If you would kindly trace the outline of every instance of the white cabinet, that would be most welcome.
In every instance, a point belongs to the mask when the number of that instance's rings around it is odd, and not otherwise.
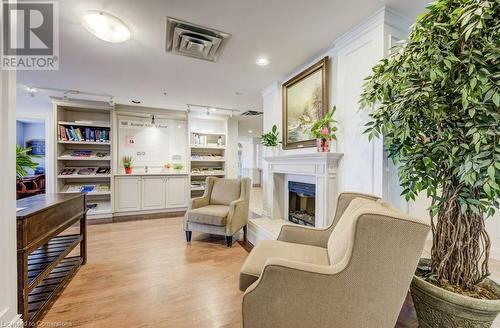
[[[188,181],[186,177],[168,177],[165,184],[166,190],[166,207],[182,207],[187,206],[188,198],[187,200]]]
[[[115,185],[116,191],[115,193],[116,197],[115,202],[117,211],[136,211],[141,209],[141,195],[140,191],[141,177],[117,177],[115,181]]]
[[[118,212],[153,211],[167,209],[174,209],[183,208],[188,206],[188,176],[120,176],[115,178],[115,211]]]
[[[164,187],[166,178],[161,176],[154,177],[142,177],[142,210],[153,210],[165,208],[165,189]]]

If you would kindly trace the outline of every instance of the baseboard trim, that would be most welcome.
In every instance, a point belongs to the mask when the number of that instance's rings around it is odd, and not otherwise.
[[[87,225],[95,225],[115,223],[134,221],[149,220],[167,218],[184,216],[185,212],[184,209],[180,211],[159,212],[151,213],[135,213],[131,214],[121,213],[120,215],[106,218],[99,219],[95,219],[87,220]]]
[[[144,214],[136,213],[138,214],[125,215],[115,216],[112,218],[112,222],[114,223],[134,221],[148,220],[165,218],[174,217],[179,217],[184,215],[186,211],[175,211],[171,212],[149,213],[142,213]]]

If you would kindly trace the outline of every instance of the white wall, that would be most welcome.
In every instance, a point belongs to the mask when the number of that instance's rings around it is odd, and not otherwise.
[[[333,150],[343,154],[339,170],[339,190],[364,192],[383,196],[387,188],[388,174],[384,166],[385,165],[382,140],[374,140],[369,142],[367,136],[362,134],[368,115],[368,111],[360,111],[358,103],[362,89],[363,79],[370,75],[372,67],[387,54],[388,40],[394,33],[399,36],[407,33],[411,22],[386,8],[382,8],[371,16],[336,40],[333,47],[324,53],[298,68],[285,78],[272,84],[262,92],[264,113],[264,132],[269,131],[274,123],[282,132],[281,84],[325,56],[330,57],[330,70],[329,74],[330,86],[330,101],[329,110],[333,105],[337,106],[336,118],[339,128],[337,135],[338,141]],[[265,210],[270,210],[266,207],[272,196],[264,178],[265,199],[264,204]],[[282,151],[283,154],[304,153],[316,152],[315,148]],[[263,177],[268,175],[265,163]],[[269,149],[263,156],[269,155]]]
[[[236,117],[228,118],[227,144],[226,149],[226,177],[232,179],[238,178],[238,120]]]
[[[46,153],[45,158],[46,180],[46,189],[47,193],[54,192],[54,150],[55,126],[52,101],[47,95],[40,94],[33,97],[28,96],[26,92],[22,88],[18,88],[17,91],[16,114],[16,119],[21,120],[38,120],[44,122],[45,132],[45,137]]]
[[[16,255],[15,184],[15,146],[16,142],[15,131],[16,124],[15,101],[15,93],[16,77],[15,72],[2,70],[0,82],[0,100],[1,104],[0,117],[0,154],[2,161],[2,170],[0,170],[0,210],[2,214],[0,217],[0,326],[4,327],[18,320],[17,309],[17,270]],[[3,26],[1,21],[3,16],[0,8],[0,26]]]

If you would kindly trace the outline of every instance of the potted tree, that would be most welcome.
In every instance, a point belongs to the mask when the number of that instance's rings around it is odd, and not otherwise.
[[[277,148],[279,144],[278,137],[279,139],[279,133],[278,129],[276,125],[273,125],[270,131],[261,135],[261,143],[265,146],[271,149],[273,157],[274,156],[275,156],[277,152]]]
[[[387,152],[398,168],[402,194],[410,201],[424,190],[431,201],[432,232],[433,242],[430,259],[421,261],[412,283],[411,290],[421,327],[489,327],[500,310],[500,287],[489,279],[488,261],[490,248],[490,239],[485,229],[484,219],[493,215],[499,207],[500,189],[500,84],[499,60],[500,2],[496,0],[439,0],[428,6],[428,12],[418,18],[407,41],[373,68],[373,75],[368,77],[360,100],[363,107],[377,106],[370,116],[366,132],[370,138],[383,136]]]
[[[317,152],[330,152],[331,144],[332,140],[336,140],[336,134],[337,128],[333,124],[337,122],[333,119],[333,115],[336,111],[336,107],[334,106],[331,111],[327,112],[324,117],[320,119],[313,124],[311,128],[311,133],[314,138],[316,138]]]

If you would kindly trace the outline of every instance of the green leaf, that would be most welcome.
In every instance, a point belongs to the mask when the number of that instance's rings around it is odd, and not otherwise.
[[[495,180],[495,167],[493,164],[488,167],[487,172],[489,176],[492,180]]]
[[[500,104],[500,95],[499,93],[495,93],[492,98],[492,100],[496,107],[497,105],[497,108]]]

